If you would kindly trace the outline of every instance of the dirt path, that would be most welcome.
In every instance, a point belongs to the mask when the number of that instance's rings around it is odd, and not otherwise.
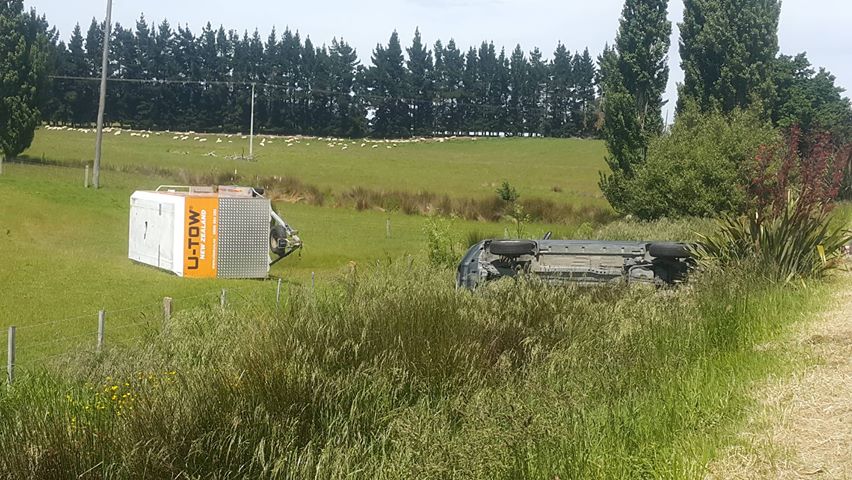
[[[758,406],[750,414],[739,445],[729,448],[720,459],[710,465],[708,478],[852,479],[852,275],[846,273],[841,281],[848,286],[834,295],[832,305],[815,321],[805,326],[781,347],[801,351],[808,360],[807,366],[796,375],[772,380],[757,392]]]

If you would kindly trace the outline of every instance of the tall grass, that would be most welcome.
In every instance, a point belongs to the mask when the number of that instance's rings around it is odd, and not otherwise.
[[[499,282],[474,294],[453,289],[449,272],[401,261],[343,275],[335,284],[315,292],[293,289],[280,309],[261,303],[230,312],[216,308],[179,313],[164,331],[152,331],[145,348],[65,359],[46,372],[26,376],[0,396],[0,477],[11,478],[343,478],[691,478],[698,475],[740,413],[749,384],[781,364],[771,351],[753,348],[776,335],[785,324],[810,311],[822,297],[820,288],[781,289],[743,271],[703,273],[687,288],[674,291],[639,288],[553,288],[522,280]]]

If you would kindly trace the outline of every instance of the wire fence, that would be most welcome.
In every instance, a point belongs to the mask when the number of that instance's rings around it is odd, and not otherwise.
[[[252,312],[279,307],[293,287],[279,279],[275,281],[265,281],[249,286],[220,288],[196,295],[180,297],[164,297],[161,301],[130,305],[112,309],[96,310],[84,314],[19,326],[11,325],[7,326],[6,381],[11,386],[19,375],[46,369],[60,360],[70,359],[80,355],[98,355],[110,348],[132,348],[140,346],[174,322],[180,321],[181,316],[194,312],[204,315],[231,311]],[[315,283],[312,275],[310,287],[313,291]]]

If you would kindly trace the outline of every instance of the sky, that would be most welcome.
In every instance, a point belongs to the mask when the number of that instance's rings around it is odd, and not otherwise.
[[[613,43],[624,0],[334,0],[321,2],[281,0],[146,0],[142,2],[127,0],[113,0],[113,21],[132,28],[143,12],[150,25],[167,18],[172,26],[188,25],[195,34],[209,21],[213,26],[252,32],[256,27],[264,40],[274,26],[280,32],[286,27],[310,37],[315,45],[328,44],[332,38],[342,38],[355,47],[363,64],[369,64],[371,54],[377,43],[386,43],[392,31],[397,29],[404,47],[409,45],[415,29],[419,27],[425,43],[431,45],[439,38],[445,43],[452,37],[461,48],[477,46],[484,40],[493,41],[498,48],[505,47],[508,54],[519,43],[526,52],[538,46],[548,58],[560,41],[570,49],[582,51],[587,46],[595,58],[607,43]],[[825,67],[837,77],[837,84],[847,90],[846,97],[852,89],[852,3],[847,0],[783,0],[779,31],[780,52],[790,55],[805,51],[813,65]],[[93,17],[101,21],[105,15],[106,0],[25,0],[25,5],[47,15],[48,21],[59,29],[62,39],[67,41],[75,24],[80,22],[84,35]],[[679,65],[677,23],[682,20],[683,6],[681,0],[671,0],[668,15],[674,24],[669,55],[670,77],[665,97],[670,102],[663,110],[673,112],[677,85],[684,78]]]

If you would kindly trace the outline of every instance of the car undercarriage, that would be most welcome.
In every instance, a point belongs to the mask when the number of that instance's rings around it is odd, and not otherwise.
[[[460,263],[457,272],[457,287],[473,290],[482,284],[502,278],[530,275],[552,284],[596,284],[616,282],[653,284],[659,286],[676,284],[685,280],[690,268],[694,264],[689,244],[665,242],[562,240],[502,240],[492,239],[482,241],[470,247]]]

